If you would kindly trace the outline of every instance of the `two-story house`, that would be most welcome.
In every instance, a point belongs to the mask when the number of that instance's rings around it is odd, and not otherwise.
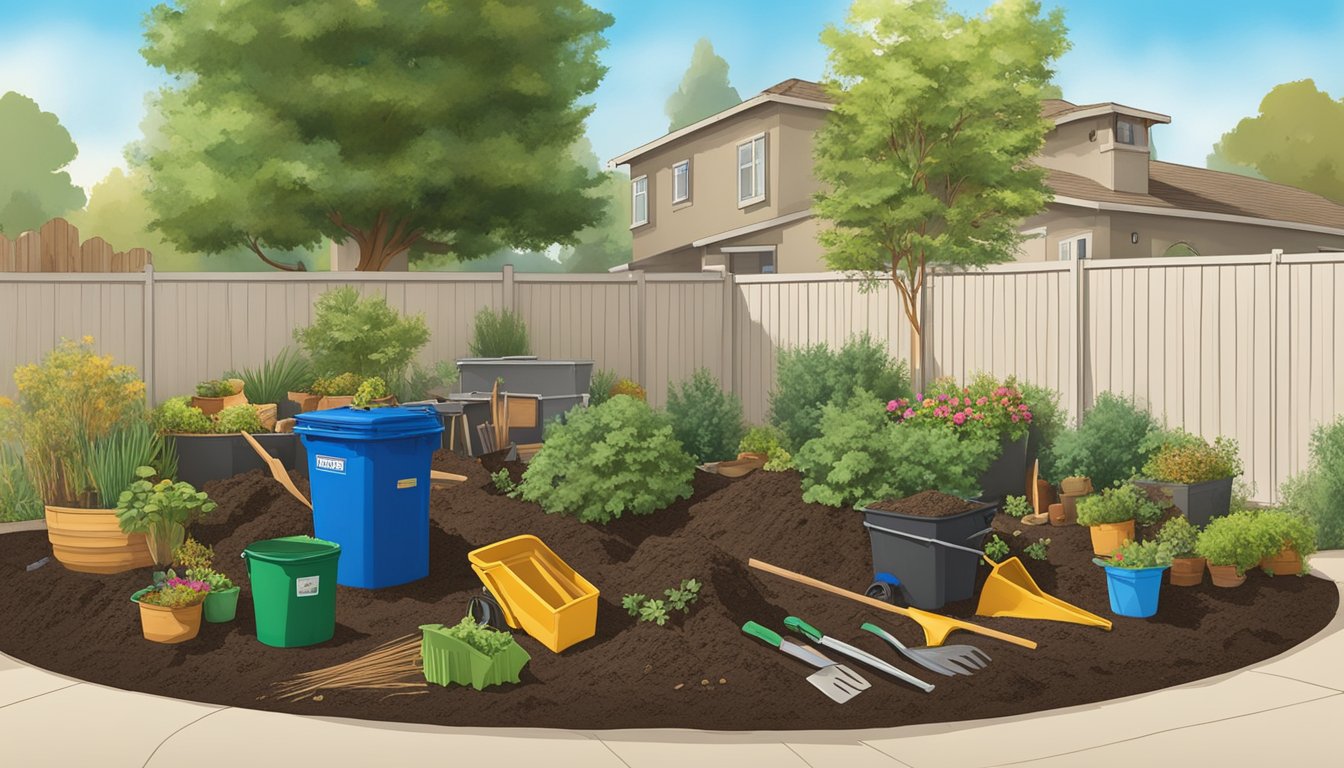
[[[1171,122],[1170,116],[1110,103],[1077,105],[1059,99],[1042,102],[1042,115],[1055,124],[1035,162],[1046,168],[1054,197],[1047,210],[1021,224],[1028,238],[1018,257],[1023,260],[1214,255],[1344,250],[1344,206],[1300,189],[1231,174],[1150,160],[1149,132],[1153,125]],[[816,237],[820,225],[810,206],[820,185],[813,174],[812,138],[825,122],[834,103],[819,84],[794,79],[780,83],[738,105],[627,152],[610,163],[629,166],[632,183],[633,261],[616,270],[683,271],[722,269],[737,273],[825,271],[824,258]]]

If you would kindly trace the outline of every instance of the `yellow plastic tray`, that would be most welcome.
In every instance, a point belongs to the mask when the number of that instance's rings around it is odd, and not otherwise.
[[[552,651],[558,652],[595,635],[599,590],[576,572],[535,536],[522,534],[470,552],[468,556],[472,569],[500,603],[509,626],[523,630]]]

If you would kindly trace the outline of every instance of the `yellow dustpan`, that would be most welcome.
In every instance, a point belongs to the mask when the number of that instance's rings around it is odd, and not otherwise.
[[[976,614],[980,616],[1052,620],[1100,627],[1108,631],[1112,629],[1112,623],[1108,620],[1079,608],[1042,591],[1017,556],[996,564],[986,556],[983,558],[993,567],[982,588]]]

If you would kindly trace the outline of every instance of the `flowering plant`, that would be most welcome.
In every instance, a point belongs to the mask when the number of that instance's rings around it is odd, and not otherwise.
[[[1169,544],[1152,540],[1142,542],[1128,541],[1115,550],[1109,558],[1095,560],[1099,565],[1130,569],[1165,567],[1171,566],[1172,552]]]
[[[203,581],[171,577],[156,584],[153,590],[142,595],[137,600],[142,603],[171,608],[184,608],[203,602],[210,589],[210,585]]]
[[[959,387],[950,377],[933,381],[928,392],[918,394],[911,400],[900,398],[887,402],[887,413],[896,423],[931,422],[944,425],[951,429],[1016,440],[1026,436],[1033,418],[1033,414],[1014,378],[1010,377],[1002,382],[990,376],[979,376],[969,386]]]

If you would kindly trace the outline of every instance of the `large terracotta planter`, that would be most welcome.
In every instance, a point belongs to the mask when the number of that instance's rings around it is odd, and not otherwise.
[[[1205,558],[1192,557],[1188,558],[1173,558],[1170,573],[1170,582],[1172,586],[1189,587],[1197,586],[1202,583],[1206,564]]]
[[[1135,534],[1135,524],[1133,519],[1122,523],[1102,524],[1089,527],[1094,553],[1099,556],[1109,556],[1126,542],[1134,540]]]
[[[1208,570],[1210,575],[1211,581],[1214,586],[1227,588],[1237,587],[1243,584],[1246,578],[1244,574],[1238,575],[1236,571],[1236,566],[1230,565],[1216,565],[1208,564]]]
[[[150,587],[141,590],[132,595],[132,599],[139,607],[143,636],[150,641],[166,644],[175,644],[191,640],[198,635],[201,623],[203,603],[181,608],[173,608],[151,605],[140,602],[139,597],[154,588]]]
[[[246,397],[242,392],[223,397],[209,397],[191,396],[191,406],[199,409],[207,416],[216,414],[226,408],[249,403]]]
[[[86,509],[46,506],[45,513],[49,539],[55,559],[69,570],[86,573],[111,574],[152,566],[153,560],[145,534],[127,534],[122,532],[114,509]]]
[[[1290,546],[1286,546],[1276,554],[1260,561],[1259,566],[1262,570],[1271,575],[1296,575],[1301,573],[1301,559],[1297,551]]]

